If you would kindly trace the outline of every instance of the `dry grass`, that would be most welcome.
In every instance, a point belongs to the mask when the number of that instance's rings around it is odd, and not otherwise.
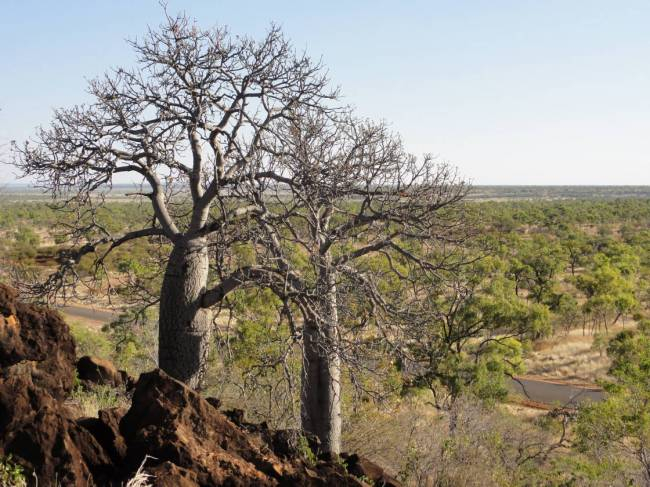
[[[344,450],[356,452],[371,459],[399,478],[409,487],[499,487],[510,485],[532,485],[526,469],[540,466],[536,461],[522,462],[522,458],[544,449],[558,439],[557,434],[539,427],[538,423],[548,412],[515,405],[485,407],[472,398],[460,398],[448,413],[432,409],[426,394],[404,399],[390,410],[381,412],[371,408],[352,418],[344,429]],[[519,407],[524,414],[511,415]],[[450,428],[453,415],[455,428]]]
[[[125,485],[125,487],[149,487],[152,485],[150,481],[154,478],[154,476],[146,473],[144,469],[146,463],[149,458],[154,458],[147,455],[143,460],[137,471],[131,479],[129,479]]]
[[[78,417],[97,417],[99,410],[117,407],[123,407],[128,408],[130,403],[125,394],[125,390],[109,387],[111,386],[98,386],[90,390],[86,390],[78,386],[73,392],[67,402],[73,411],[77,413]]]
[[[536,343],[526,362],[526,368],[527,374],[567,380],[591,383],[606,377],[610,362],[604,349],[599,350],[594,347],[594,335],[588,333],[583,336],[582,328],[571,331],[568,335],[556,337]],[[605,339],[610,338],[622,330],[631,328],[636,325],[628,323],[624,326],[611,327]]]

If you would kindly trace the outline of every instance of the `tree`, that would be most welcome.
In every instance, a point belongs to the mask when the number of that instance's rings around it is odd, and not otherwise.
[[[536,236],[530,241],[523,241],[518,256],[526,272],[527,285],[531,296],[536,303],[541,303],[546,301],[550,296],[553,290],[557,273],[562,270],[564,258],[563,249],[555,242],[551,241],[541,236]]]
[[[611,324],[616,324],[620,317],[635,310],[639,304],[634,292],[634,275],[626,274],[627,264],[621,270],[611,258],[599,253],[594,258],[593,268],[588,272],[579,276],[576,281],[576,287],[586,295],[587,299],[583,306],[583,310],[596,318],[600,318],[607,328],[610,314],[615,314]]]
[[[580,306],[574,296],[569,293],[564,292],[562,293],[555,294],[551,308],[553,310],[555,318],[554,327],[554,333],[561,327],[564,329],[564,333],[568,335],[570,331],[580,323],[581,319]]]
[[[503,379],[523,371],[523,353],[522,342],[545,335],[550,331],[549,314],[545,305],[530,303],[516,296],[514,283],[503,275],[504,262],[492,257],[486,257],[435,283],[424,280],[418,283],[419,292],[413,294],[410,302],[411,326],[404,326],[404,363],[411,371],[413,385],[428,387],[433,392],[436,404],[439,408],[449,408],[462,393],[468,391],[489,402],[505,397],[509,388]]]
[[[229,270],[219,258],[233,242],[250,238],[247,221],[261,207],[246,195],[253,183],[279,178],[268,158],[261,157],[280,121],[290,120],[301,107],[325,108],[326,102],[334,97],[321,65],[295,53],[276,26],[260,41],[230,35],[226,29],[201,30],[185,16],[168,17],[159,31],[150,30],[142,40],[129,43],[139,58],[136,69],[118,69],[88,84],[92,103],[56,111],[50,128],[39,130],[35,138],[15,148],[15,163],[25,175],[33,177],[55,197],[64,199],[64,208],[76,208],[80,216],[69,234],[73,247],[61,259],[61,269],[35,291],[52,296],[76,285],[74,267],[85,254],[95,255],[98,267],[112,250],[136,239],[148,238],[161,244],[168,257],[159,297],[159,367],[195,388],[202,382],[214,315],[210,309],[232,290],[255,278],[255,269],[244,266]],[[127,173],[141,181],[140,195],[149,201],[154,215],[148,225],[120,234],[111,233],[97,222],[96,213],[104,202],[103,194],[114,184],[117,175]]]
[[[561,244],[568,256],[571,276],[575,276],[577,267],[584,263],[585,259],[592,251],[592,247],[584,234],[576,229],[572,228],[561,233]]]
[[[380,324],[381,310],[394,311],[388,290],[381,287],[390,279],[407,280],[408,264],[432,272],[450,264],[444,259],[463,239],[462,224],[457,207],[468,190],[452,169],[428,156],[418,159],[405,152],[400,139],[389,133],[384,125],[356,119],[349,112],[334,116],[308,110],[291,120],[284,122],[264,150],[281,163],[282,185],[259,184],[254,201],[264,209],[254,217],[265,233],[257,242],[266,250],[260,261],[267,263],[265,281],[285,302],[291,302],[299,310],[300,320],[292,320],[295,335],[302,338],[303,356],[301,391],[301,415],[303,430],[320,437],[322,451],[335,454],[340,451],[342,362],[353,363],[364,346],[362,341],[369,324]],[[417,246],[448,247],[435,261],[423,259]],[[383,261],[384,274],[371,265]]]
[[[615,379],[604,384],[608,395],[605,401],[588,405],[580,411],[577,429],[577,446],[586,451],[590,451],[602,458],[612,454],[617,455],[621,452],[628,458],[633,458],[640,468],[644,485],[650,485],[650,417],[647,406],[650,399],[650,322],[641,319],[638,331],[627,330],[619,333],[610,342],[606,352],[613,362],[608,373]]]
[[[113,250],[138,238],[150,238],[166,260],[159,301],[159,366],[195,388],[202,383],[213,322],[212,307],[222,304],[229,293],[249,283],[271,289],[284,303],[294,339],[303,343],[302,428],[321,437],[323,451],[337,453],[340,448],[341,361],[355,344],[345,342],[340,323],[379,322],[373,307],[392,308],[378,282],[361,264],[373,255],[382,256],[394,276],[401,273],[392,265],[397,258],[431,272],[448,265],[443,258],[461,242],[455,235],[462,224],[455,207],[468,190],[452,169],[428,156],[419,160],[404,151],[401,141],[381,125],[355,119],[348,110],[331,107],[336,93],[330,90],[321,66],[295,54],[275,27],[262,41],[231,37],[224,29],[201,31],[184,17],[170,18],[160,31],[150,31],[143,41],[131,43],[139,57],[139,70],[120,69],[90,84],[93,104],[57,111],[51,128],[40,131],[37,138],[17,149],[16,163],[26,175],[35,176],[55,197],[65,196],[63,203],[79,212],[70,236],[78,245],[63,256],[61,269],[36,290],[43,294],[60,292],[76,285],[75,267],[85,255],[95,255],[99,267]],[[151,223],[116,236],[101,225],[96,217],[103,203],[103,192],[122,173],[134,174],[143,180],[141,194],[151,201]],[[414,249],[419,245],[445,247],[438,262],[424,261]],[[250,255],[242,258],[233,249],[244,245]],[[339,302],[361,313],[346,314]],[[301,320],[292,319],[298,309]]]

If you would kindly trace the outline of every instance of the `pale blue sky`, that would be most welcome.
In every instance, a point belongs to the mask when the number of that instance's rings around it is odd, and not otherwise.
[[[415,153],[430,152],[452,163],[477,184],[650,184],[650,1],[545,0],[489,1],[277,1],[169,0],[170,13],[183,9],[203,26],[227,24],[234,33],[260,35],[272,21],[281,25],[296,47],[324,60],[334,81],[362,115],[388,120]],[[3,0],[0,21],[0,143],[27,137],[36,125],[48,123],[53,108],[86,101],[85,81],[112,66],[132,64],[132,55],[123,40],[143,33],[148,25],[158,25],[163,14],[156,0],[66,1]],[[0,183],[13,180],[9,170],[0,165]]]

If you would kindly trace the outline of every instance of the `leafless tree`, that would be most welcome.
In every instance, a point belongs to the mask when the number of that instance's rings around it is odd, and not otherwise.
[[[159,297],[159,366],[195,388],[202,383],[213,321],[213,307],[221,304],[230,292],[248,283],[270,288],[283,299],[296,341],[304,344],[301,397],[303,429],[320,437],[325,452],[339,453],[341,429],[341,362],[359,363],[369,324],[374,324],[384,338],[391,338],[390,322],[381,318],[403,311],[393,292],[382,286],[385,275],[408,284],[412,271],[434,273],[455,264],[450,257],[461,242],[463,222],[457,210],[468,188],[452,169],[429,156],[419,159],[406,152],[400,139],[381,124],[355,119],[348,111],[331,107],[337,93],[331,90],[321,65],[295,54],[276,27],[261,41],[231,36],[225,29],[201,30],[183,16],[167,19],[166,25],[131,44],[140,58],[137,70],[120,69],[90,84],[92,104],[57,111],[51,127],[40,131],[35,139],[16,148],[16,164],[80,215],[70,235],[78,245],[63,257],[60,269],[37,290],[42,294],[55,294],[75,285],[74,267],[84,255],[95,255],[99,265],[114,248],[140,238],[150,238],[169,251]],[[104,201],[102,194],[120,173],[131,173],[142,180],[142,194],[151,202],[152,223],[115,236],[93,217]],[[232,265],[226,250],[240,241],[255,250],[256,260],[244,266]],[[425,259],[417,249],[437,247],[436,259]]]
[[[139,58],[136,69],[118,69],[88,84],[92,103],[56,111],[50,127],[39,130],[34,139],[14,148],[15,162],[24,175],[34,178],[67,208],[79,208],[84,216],[70,234],[78,245],[66,255],[58,272],[37,290],[42,294],[54,295],[75,283],[74,267],[84,255],[95,254],[100,263],[111,250],[139,238],[157,239],[170,247],[160,295],[159,318],[159,364],[165,371],[194,387],[200,385],[210,341],[213,314],[210,308],[239,286],[255,277],[253,268],[219,269],[217,282],[209,280],[209,247],[220,249],[240,237],[249,238],[244,230],[251,215],[264,209],[247,195],[257,182],[277,179],[277,174],[259,164],[266,160],[260,154],[274,137],[276,124],[292,119],[295,110],[323,108],[335,97],[321,65],[294,51],[278,29],[273,26],[262,40],[233,36],[224,28],[202,30],[185,16],[169,17],[159,30],[151,30],[141,39],[130,43]],[[93,216],[103,203],[102,193],[112,186],[116,175],[129,173],[142,182],[142,195],[150,201],[154,216],[150,224],[116,236],[98,224]]]
[[[266,180],[258,184],[254,204],[263,210],[255,215],[260,231],[258,245],[266,252],[262,259],[267,265],[267,283],[284,299],[293,302],[301,312],[294,331],[302,340],[303,354],[301,397],[301,415],[303,430],[319,436],[323,452],[339,453],[341,432],[341,361],[359,365],[358,356],[363,350],[368,325],[373,324],[386,336],[391,334],[381,317],[400,312],[400,304],[392,300],[393,292],[383,288],[386,281],[396,280],[408,283],[412,268],[431,273],[455,264],[453,256],[464,236],[464,226],[458,210],[468,188],[452,168],[427,156],[419,160],[406,152],[401,141],[383,125],[356,119],[349,113],[328,114],[308,110],[279,124],[274,136],[264,140],[264,155],[277,163],[279,177],[270,186]],[[417,249],[422,246],[438,247],[437,260],[425,260]]]

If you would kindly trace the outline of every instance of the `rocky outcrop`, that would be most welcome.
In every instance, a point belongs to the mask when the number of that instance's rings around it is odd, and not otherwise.
[[[8,287],[0,285],[0,368],[3,380],[18,375],[30,378],[34,385],[41,387],[58,400],[65,398],[72,389],[74,377],[75,357],[75,344],[67,325],[58,312],[42,307],[19,302],[16,297],[16,292]]]
[[[75,345],[67,325],[57,312],[42,307],[25,304],[17,301],[15,291],[5,286],[0,287],[0,455],[12,455],[27,471],[36,475],[40,481],[40,485],[58,481],[60,485],[84,485],[108,474],[112,466],[112,462],[103,449],[86,429],[77,424],[72,413],[63,402],[72,389],[74,377],[75,357]]]
[[[16,302],[16,293],[0,285],[0,456],[10,455],[26,470],[28,485],[51,486],[119,486],[132,476],[145,461],[144,474],[149,475],[148,484],[159,487],[266,486],[367,486],[360,478],[371,479],[377,485],[397,485],[377,466],[354,455],[346,458],[357,476],[351,474],[342,463],[304,458],[304,441],[296,430],[271,431],[264,422],[259,425],[244,422],[243,410],[219,411],[220,400],[205,397],[157,369],[141,375],[134,387],[130,409],[114,408],[101,410],[96,418],[78,418],[66,405],[65,399],[72,387],[75,368],[74,345],[67,326],[56,312]],[[83,383],[125,386],[123,375],[111,363],[86,356],[75,365]]]
[[[274,485],[273,479],[291,473],[282,462],[259,442],[247,435],[197,393],[158,369],[141,375],[136,386],[131,407],[120,423],[120,430],[128,445],[128,457],[138,463],[148,454],[162,462],[168,461],[195,474],[199,485],[223,485],[227,478],[238,478],[237,485]]]
[[[115,465],[119,465],[123,463],[126,458],[127,452],[127,446],[119,430],[119,423],[127,410],[123,408],[112,408],[98,411],[98,417],[89,417],[77,419],[77,423],[91,433],[95,439],[109,456]]]
[[[176,478],[177,485],[210,486],[228,485],[243,486],[314,485],[358,486],[362,484],[337,463],[321,462],[309,467],[298,455],[280,457],[273,449],[275,445],[264,440],[276,436],[266,428],[244,423],[242,411],[223,413],[196,392],[158,370],[141,375],[136,386],[131,407],[120,423],[120,430],[128,446],[129,470],[133,470],[147,456],[155,458],[147,471],[152,474],[165,472],[158,485],[169,485],[170,476]]]
[[[89,432],[73,420],[69,411],[58,401],[40,387],[35,386],[28,377],[12,377],[0,384],[0,454],[4,455],[11,454],[13,458],[23,466],[26,472],[35,473],[41,486],[54,485],[57,480],[60,485],[93,485],[110,476],[113,465],[109,456]]]
[[[76,365],[77,375],[79,380],[88,387],[95,385],[104,385],[119,388],[123,387],[127,389],[131,389],[135,382],[125,371],[119,370],[109,361],[97,357],[87,356],[83,356],[77,361]]]
[[[344,454],[343,457],[348,472],[357,477],[372,481],[375,486],[380,487],[398,487],[402,484],[398,481],[387,473],[378,465],[366,458],[355,454],[349,455]]]

